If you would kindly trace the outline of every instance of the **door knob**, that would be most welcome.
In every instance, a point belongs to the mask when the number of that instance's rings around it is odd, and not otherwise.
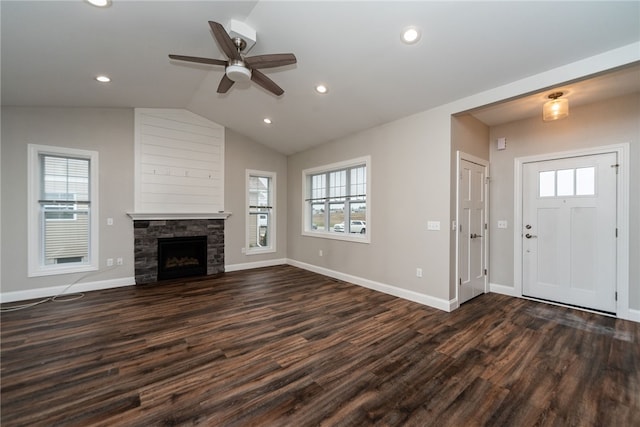
[[[478,237],[482,237],[482,235],[477,235],[479,234],[472,233],[470,236],[471,239],[478,238]]]
[[[528,224],[524,227],[527,229],[531,229],[532,227],[532,226]]]
[[[536,235],[532,235],[528,233],[524,236],[528,239],[534,238],[538,238],[537,237]]]

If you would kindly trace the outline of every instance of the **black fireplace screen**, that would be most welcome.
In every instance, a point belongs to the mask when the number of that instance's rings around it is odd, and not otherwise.
[[[195,237],[185,237],[163,238],[158,238],[158,280],[162,280],[203,275],[207,275],[207,236],[197,236]]]

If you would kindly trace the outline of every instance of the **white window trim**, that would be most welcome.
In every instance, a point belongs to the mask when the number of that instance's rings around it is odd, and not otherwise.
[[[338,240],[369,244],[371,240],[371,190],[371,156],[365,156],[357,158],[343,161],[302,170],[302,228],[301,235],[306,236]],[[320,231],[311,229],[307,221],[310,216],[310,207],[306,200],[308,197],[309,176],[320,173],[334,171],[362,165],[364,164],[366,168],[366,202],[367,206],[366,213],[366,224],[367,232],[363,235],[359,234],[341,233],[337,233],[329,231]]]
[[[93,151],[43,145],[29,144],[28,151],[28,277],[33,277],[91,271],[99,270],[98,236],[99,226],[98,183],[99,157],[97,151]],[[39,158],[41,154],[83,158],[90,160],[90,171],[91,217],[89,234],[89,263],[82,265],[57,264],[51,265],[41,265],[40,253],[42,244],[40,232],[39,210],[40,188],[40,169]]]
[[[273,253],[277,251],[276,246],[276,237],[277,233],[276,224],[277,213],[276,199],[276,173],[274,172],[246,169],[245,186],[245,191],[246,195],[245,202],[245,255],[255,255],[269,253]],[[248,219],[250,214],[249,185],[250,176],[259,176],[271,178],[271,206],[272,206],[270,222],[270,229],[271,237],[269,240],[270,246],[259,248],[250,248],[250,223]]]

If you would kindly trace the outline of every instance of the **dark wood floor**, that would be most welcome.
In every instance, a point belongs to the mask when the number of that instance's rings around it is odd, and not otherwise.
[[[542,425],[640,426],[640,324],[494,294],[482,295],[450,314],[288,266],[227,273],[222,277],[92,292],[80,300],[63,303],[51,302],[23,311],[2,314],[1,421],[3,426],[95,425],[100,426],[207,425],[216,426],[359,426],[368,425],[401,426]]]

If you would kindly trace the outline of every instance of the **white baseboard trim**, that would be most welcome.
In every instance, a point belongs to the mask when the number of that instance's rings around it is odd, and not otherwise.
[[[80,283],[76,283],[70,286],[66,285],[57,286],[42,288],[38,288],[16,291],[0,293],[0,303],[8,303],[27,300],[51,297],[61,295],[64,291],[64,294],[72,294],[80,292],[84,292],[135,285],[135,277],[125,277],[114,279]]]
[[[515,297],[519,297],[521,295],[517,295],[514,287],[510,286],[493,283],[490,283],[489,286],[490,292],[506,295]]]
[[[640,323],[640,310],[634,309],[628,309],[625,314],[625,315],[620,317],[623,318],[623,319]]]
[[[339,272],[322,267],[290,259],[289,258],[287,264],[300,268],[337,279],[352,283],[370,289],[422,304],[430,307],[449,312],[456,308],[458,304],[456,299],[450,301],[441,299],[428,295],[386,284],[355,276]]]
[[[225,265],[225,272],[230,272],[258,268],[274,266],[280,265],[284,265],[288,264],[287,259],[276,259],[272,260],[259,261],[246,263]]]

